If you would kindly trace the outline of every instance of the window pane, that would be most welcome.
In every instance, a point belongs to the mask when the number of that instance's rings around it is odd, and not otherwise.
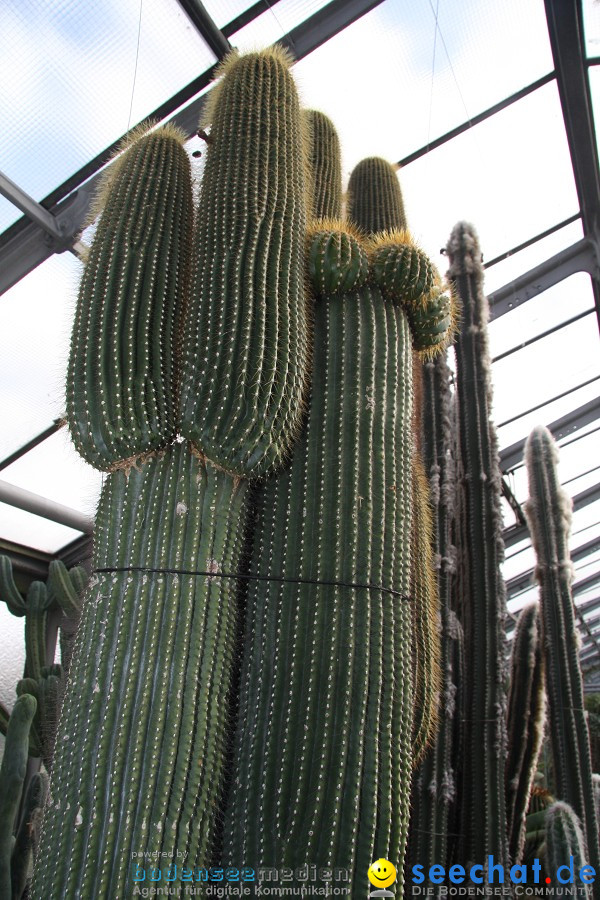
[[[0,412],[4,426],[0,431],[0,460],[4,458],[52,424],[53,420],[64,415],[64,384],[72,319],[82,265],[70,252],[51,257],[0,297]]]
[[[549,259],[560,251],[573,245],[583,237],[583,230],[581,220],[577,220],[505,259],[486,269],[485,282],[485,290],[488,295],[507,284],[511,281]],[[506,252],[511,249],[506,247]]]
[[[146,0],[142,3],[117,0],[97,0],[93,3],[82,3],[77,0],[13,0],[0,4],[0,32],[4,46],[0,59],[0,155],[3,171],[38,202],[158,106],[214,63],[214,56],[175,0]]]

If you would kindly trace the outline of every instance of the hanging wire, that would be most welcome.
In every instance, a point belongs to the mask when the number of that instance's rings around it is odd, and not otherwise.
[[[143,0],[140,0],[139,11],[137,40],[135,62],[133,81],[127,127],[126,131],[130,131],[134,98],[136,83],[138,67],[140,45],[141,31],[143,4]]]

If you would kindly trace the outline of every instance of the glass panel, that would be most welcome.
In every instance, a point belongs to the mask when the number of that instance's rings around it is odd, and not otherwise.
[[[577,273],[492,321],[489,326],[490,351],[493,358],[521,344],[584,311],[594,309],[594,302],[589,274],[585,273]]]
[[[543,3],[537,0],[523,4],[515,0],[500,4],[483,4],[477,0],[465,0],[458,4],[434,4],[426,0],[407,0],[401,3],[388,1],[376,7],[295,66],[306,106],[315,106],[330,115],[339,130],[344,155],[344,171],[349,172],[360,159],[374,154],[397,161],[553,69]],[[425,192],[419,187],[417,198],[434,197],[437,204],[439,191],[430,187]],[[447,237],[445,226],[432,245],[440,247]],[[357,99],[364,96],[366,77],[369,88],[368,100],[359,103]],[[439,11],[437,32],[435,14],[436,5]],[[521,151],[527,141],[518,141]],[[427,215],[431,215],[431,204],[427,204]],[[486,78],[477,75],[485,70]]]
[[[50,258],[0,297],[0,415],[4,426],[0,431],[0,460],[4,458],[52,424],[53,420],[64,415],[63,389],[71,327],[81,263],[69,252]]]
[[[254,0],[204,0],[204,6],[219,29],[228,24],[252,6],[254,5]],[[274,0],[273,5],[278,5],[276,0]]]
[[[505,259],[486,269],[485,282],[485,290],[488,295],[499,288],[505,286],[516,277],[525,273],[564,249],[568,248],[583,237],[583,230],[581,220],[577,220]],[[505,248],[505,253],[511,248]]]
[[[72,445],[68,431],[65,427],[6,468],[0,474],[0,478],[6,481],[80,512],[93,519],[104,475],[90,466],[80,457]],[[18,540],[8,535],[4,536],[11,540]]]
[[[0,233],[1,233],[22,216],[21,211],[3,196],[0,196]]]
[[[81,536],[81,532],[0,502],[0,536],[18,544],[51,554],[56,554],[64,547]]]
[[[16,699],[16,684],[23,676],[25,659],[24,618],[12,616],[3,601],[0,605],[0,633],[2,637],[0,644],[0,699],[11,711]]]
[[[142,3],[117,0],[98,0],[94,3],[82,3],[77,0],[11,0],[0,5],[0,32],[3,38],[3,51],[0,57],[0,118],[3,124],[0,141],[0,156],[5,173],[36,200],[41,200],[67,178],[213,63],[216,59],[175,0],[146,0]]]
[[[446,244],[450,233],[459,218],[475,223],[479,235],[484,259],[490,260],[576,213],[579,208],[556,84],[552,82],[404,168],[399,177],[403,186],[408,216],[412,230],[430,255]],[[447,269],[447,260],[433,256],[442,271]]]
[[[503,421],[595,376],[600,374],[600,356],[598,342],[598,327],[595,312],[565,327],[532,345],[493,364],[494,400],[494,420]]]
[[[275,5],[233,35],[231,39],[232,45],[242,50],[249,50],[269,45],[274,43],[327,4],[328,0],[279,0]]]
[[[526,416],[520,417],[514,421],[505,425],[499,424],[498,429],[499,440],[502,447],[507,447],[528,435],[535,425],[542,423],[547,425],[563,417],[571,411],[580,407],[596,398],[600,389],[600,376],[596,376],[590,383],[559,398],[543,405]]]
[[[596,57],[600,56],[600,7],[595,0],[583,0],[583,18],[585,38],[585,51],[588,57]]]

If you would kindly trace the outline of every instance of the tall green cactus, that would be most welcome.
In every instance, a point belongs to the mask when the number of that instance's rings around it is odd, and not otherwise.
[[[302,258],[306,212],[300,117],[286,58],[268,50],[228,61],[210,109],[213,120],[197,224],[194,297],[187,298],[188,238],[191,231],[191,180],[182,138],[169,128],[138,140],[116,164],[82,287],[72,343],[70,425],[83,456],[110,470],[103,489],[96,526],[93,585],[85,604],[63,709],[32,897],[131,897],[125,860],[131,852],[174,855],[176,849],[197,866],[210,862],[220,821],[238,615],[237,591],[244,540],[249,484],[240,474],[255,475],[276,464],[290,448],[301,417],[308,351]],[[114,321],[97,359],[89,336],[76,333],[89,322],[104,323],[109,309]],[[142,187],[148,208],[141,223],[124,214],[119,198],[137,196]],[[101,380],[99,405],[86,402],[91,371]],[[141,329],[133,352],[129,325],[137,307]],[[194,440],[167,446],[178,429]],[[43,874],[52,859],[53,879],[49,889]],[[230,131],[241,115],[243,130]],[[109,342],[114,359],[106,369]],[[103,407],[116,411],[117,424]]]
[[[455,829],[452,815],[457,801],[458,731],[457,723],[460,719],[459,680],[461,676],[462,644],[462,629],[451,607],[451,597],[456,571],[456,549],[452,542],[455,507],[455,479],[450,380],[450,372],[445,355],[440,355],[437,359],[424,362],[422,379],[423,429],[423,456],[430,485],[434,514],[434,546],[440,603],[441,633],[440,665],[442,680],[438,729],[435,739],[415,773],[410,826],[410,846],[409,865],[420,863],[428,867],[435,864],[447,865],[451,858]]]
[[[308,385],[309,338],[303,263],[306,221],[305,161],[298,98],[285,51],[276,48],[243,57],[232,54],[223,66],[223,78],[212,94],[205,117],[212,125],[200,195],[195,244],[195,266],[190,307],[186,318],[182,396],[182,432],[204,456],[228,471],[243,476],[262,474],[286,458],[299,431]]]
[[[515,862],[520,861],[524,845],[526,818],[531,790],[544,734],[545,714],[545,683],[539,606],[534,602],[521,611],[514,633],[511,653],[507,724],[508,742],[505,773],[506,779],[506,802],[510,858]]]
[[[451,321],[450,300],[437,282],[433,293],[435,274],[430,261],[415,245],[408,231],[402,195],[396,168],[381,158],[368,158],[359,163],[351,173],[348,190],[348,214],[351,221],[370,236],[373,242],[372,260],[373,274],[387,299],[403,296],[404,309],[411,326],[414,350],[436,353],[448,344]],[[413,759],[415,766],[433,737],[437,720],[440,679],[439,600],[432,557],[433,543],[429,487],[424,475],[421,447],[421,398],[419,389],[421,364],[418,353],[414,352],[413,381],[416,397],[414,408],[414,446],[412,452],[413,515],[411,538],[411,594],[413,598],[413,637],[414,723]],[[434,312],[436,305],[444,312],[441,318]]]
[[[366,255],[352,231],[329,222],[321,231],[317,222],[309,248],[309,270],[315,296],[314,380],[306,429],[293,454],[291,466],[260,487],[251,566],[252,579],[249,586],[246,620],[247,645],[242,667],[240,707],[234,765],[235,779],[225,821],[226,858],[294,867],[306,862],[348,867],[357,886],[373,858],[382,855],[402,863],[406,838],[412,747],[411,609],[409,600],[412,438],[411,335],[400,292],[386,301],[371,267],[373,283],[360,285],[366,274]]]
[[[453,230],[446,248],[450,261],[449,276],[453,281],[463,315],[456,344],[459,464],[459,486],[464,519],[459,529],[463,542],[458,559],[462,590],[461,608],[467,653],[464,761],[462,787],[462,838],[459,858],[466,863],[484,860],[490,852],[503,866],[508,863],[506,824],[504,760],[506,751],[505,634],[505,589],[500,567],[503,556],[500,473],[496,435],[490,420],[491,404],[491,370],[486,331],[488,308],[483,291],[483,268],[478,238],[472,225],[461,222]]]
[[[571,504],[558,479],[556,446],[549,431],[541,426],[531,432],[525,450],[530,496],[525,509],[536,557],[536,576],[540,586],[540,599],[546,659],[546,672],[551,744],[557,797],[569,804],[580,821],[587,840],[590,862],[600,873],[600,853],[597,822],[594,804],[589,740],[583,698],[583,687],[579,659],[573,600],[571,591],[572,567],[569,551]]]

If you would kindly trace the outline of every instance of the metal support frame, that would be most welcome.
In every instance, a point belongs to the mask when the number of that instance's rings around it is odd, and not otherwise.
[[[53,214],[64,237],[63,244],[59,246],[49,238],[41,228],[24,218],[15,223],[0,236],[0,295],[56,252],[71,249],[86,219],[95,190],[99,171],[107,164],[121,142],[120,138],[65,182],[43,201],[42,205]],[[383,0],[333,0],[277,42],[291,49],[296,59],[300,60],[381,3]],[[214,72],[214,65],[150,114],[145,121],[156,120],[161,121],[172,117],[171,121],[191,137],[196,131],[205,96],[196,96],[211,82]]]
[[[201,36],[218,59],[222,59],[232,48],[227,38],[217,26],[206,10],[203,4],[200,0],[178,0],[179,4]]]
[[[0,501],[7,504],[77,530],[90,535],[93,529],[93,520],[77,511],[5,481],[0,480]]]
[[[588,77],[583,22],[582,0],[544,0],[550,42],[556,73],[557,83],[582,219],[585,237],[592,240],[598,245],[600,234],[600,166],[595,133],[590,86]],[[600,328],[600,281],[596,275],[592,280],[597,317]]]
[[[490,294],[488,299],[494,320],[502,316],[572,275],[581,272],[588,272],[593,279],[600,279],[600,244],[590,238],[584,238]]]

